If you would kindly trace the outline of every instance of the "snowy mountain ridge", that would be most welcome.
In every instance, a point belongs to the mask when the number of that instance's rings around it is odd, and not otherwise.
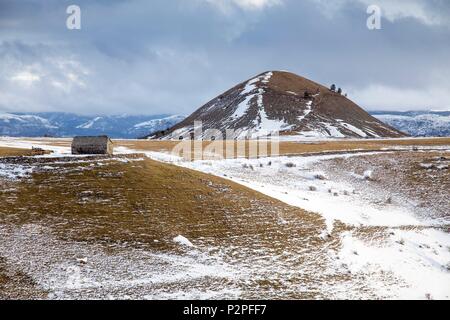
[[[379,111],[370,112],[375,117],[399,130],[407,133],[413,136],[424,136],[445,137],[450,136],[450,111],[415,111],[399,112]]]
[[[16,113],[0,113],[0,136],[7,136],[18,137],[22,136],[33,137],[45,136],[64,137],[69,137],[77,135],[100,135],[105,134],[115,138],[139,138],[147,135],[152,132],[163,130],[168,128],[183,120],[185,116],[174,115],[170,116],[166,115],[152,116],[132,115],[102,116],[86,116],[67,113],[56,113],[32,113],[28,114]]]

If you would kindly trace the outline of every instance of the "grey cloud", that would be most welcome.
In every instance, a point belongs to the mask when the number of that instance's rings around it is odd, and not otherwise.
[[[450,30],[444,25],[426,25],[416,18],[384,20],[382,31],[369,31],[366,27],[366,14],[363,1],[337,1],[332,14],[324,14],[324,6],[316,0],[302,1],[286,0],[266,3],[241,0],[221,1],[227,11],[207,0],[142,1],[75,1],[82,8],[82,31],[70,31],[65,28],[65,8],[74,1],[16,1],[0,0],[0,110],[17,111],[65,111],[85,113],[189,113],[213,97],[240,81],[266,70],[286,69],[326,84],[337,83],[345,88],[364,108],[421,108],[417,101],[431,102],[422,108],[448,109],[450,100],[447,59],[450,52]],[[398,99],[401,93],[414,92],[415,101]],[[446,3],[435,0],[445,15]]]

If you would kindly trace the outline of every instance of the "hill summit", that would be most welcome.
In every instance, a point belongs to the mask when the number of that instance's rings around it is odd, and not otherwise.
[[[227,135],[227,139],[240,139],[261,137],[277,132],[284,136],[291,136],[325,138],[360,138],[403,137],[405,134],[376,119],[342,94],[302,77],[289,72],[273,71],[263,73],[237,85],[204,105],[183,121],[169,129],[155,134],[152,138],[169,139],[176,139],[187,138],[193,134],[195,121],[202,121],[202,133],[195,138],[206,139],[210,138],[205,131],[211,129],[221,132],[224,137],[227,130],[233,130],[232,136]]]

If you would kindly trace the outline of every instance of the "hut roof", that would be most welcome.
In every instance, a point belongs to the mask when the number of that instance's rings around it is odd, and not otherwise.
[[[104,135],[102,136],[77,136],[73,138],[73,143],[87,143],[92,144],[101,143],[105,143],[112,142],[110,138],[108,136]]]

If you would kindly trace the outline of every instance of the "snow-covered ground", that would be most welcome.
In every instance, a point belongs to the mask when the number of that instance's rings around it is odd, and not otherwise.
[[[62,142],[66,142],[70,140],[65,138],[57,139],[52,139],[52,142],[46,142],[45,140],[37,139],[18,138],[6,137],[0,137],[0,147],[5,147],[25,149],[40,148],[50,151],[52,151],[52,154],[46,156],[56,157],[54,156],[67,156],[71,155],[71,147],[57,146],[56,147],[55,143]]]
[[[242,159],[186,162],[176,157],[152,152],[147,155],[156,160],[169,162],[185,167],[226,178],[284,202],[322,215],[327,220],[327,229],[320,235],[325,238],[333,234],[333,227],[337,220],[356,229],[339,234],[343,246],[336,252],[330,252],[336,263],[336,268],[345,267],[356,276],[366,277],[374,291],[381,297],[421,299],[435,298],[440,299],[450,299],[450,234],[441,230],[439,226],[448,225],[450,221],[435,220],[419,217],[406,206],[388,203],[378,205],[368,200],[367,190],[357,189],[350,183],[337,182],[330,179],[325,172],[315,169],[316,164],[327,160],[362,156],[364,154],[353,154],[298,157],[286,157],[255,159]],[[375,237],[361,238],[358,234],[359,228],[383,228],[388,235],[380,239]],[[368,171],[359,178],[370,183],[371,173]],[[393,286],[392,279],[396,279]]]
[[[119,244],[109,247],[107,251],[102,245],[81,243],[72,241],[64,241],[52,235],[52,229],[33,224],[29,224],[16,228],[0,225],[0,233],[2,237],[2,244],[0,248],[0,255],[7,258],[10,264],[21,266],[25,272],[34,278],[43,289],[49,292],[48,299],[180,299],[184,298],[195,299],[237,299],[241,290],[236,286],[222,287],[225,280],[239,278],[239,269],[223,261],[220,256],[191,248],[183,249],[189,241],[180,235],[181,252],[172,254],[135,249]],[[213,283],[217,289],[205,292],[200,289],[205,282]],[[130,288],[140,288],[139,293]],[[171,291],[167,292],[167,287],[172,287]],[[141,292],[146,292],[144,297]]]
[[[226,177],[250,188],[294,206],[300,207],[309,211],[320,213],[327,221],[328,231],[332,232],[333,224],[336,219],[350,225],[385,226],[426,225],[400,207],[391,207],[388,212],[383,208],[368,207],[366,203],[359,198],[358,191],[352,185],[328,180],[326,173],[314,169],[314,164],[320,161],[343,157],[355,157],[361,154],[346,154],[342,155],[312,156],[308,157],[283,157],[258,159],[250,160],[246,159],[215,161],[200,161],[183,163],[183,166],[207,173]]]
[[[380,153],[342,154],[301,157],[277,157],[257,159],[240,159],[197,161],[192,162],[164,153],[144,151],[147,156],[155,160],[170,163],[228,179],[291,205],[316,213],[326,219],[326,227],[321,232],[320,237],[326,241],[332,237],[339,237],[341,243],[340,247],[323,253],[332,263],[329,268],[337,270],[347,270],[354,281],[364,281],[376,297],[386,298],[437,299],[450,299],[450,235],[448,231],[449,217],[438,220],[417,215],[408,205],[387,200],[379,204],[372,200],[382,195],[373,193],[375,189],[370,187],[372,176],[369,168],[362,174],[355,173],[352,178],[358,179],[367,184],[367,188],[362,188],[360,184],[334,179],[322,164],[333,159],[347,159],[364,156],[379,156]],[[343,282],[335,290],[334,298],[363,298],[365,294],[356,292],[351,283]],[[0,146],[21,147],[31,148],[31,146],[49,148],[35,140],[7,140],[0,140]],[[221,266],[217,269],[211,269],[212,274],[224,272],[239,276],[236,266]],[[181,235],[172,240],[189,250],[196,250],[194,245]],[[213,293],[209,297],[239,297],[239,293],[234,291],[221,294]],[[66,155],[71,151],[66,147],[52,147],[57,154]],[[120,154],[124,154],[142,151],[119,147],[115,151]],[[195,272],[196,267],[208,271],[198,264],[182,272]],[[5,245],[10,255],[15,256],[14,252]],[[441,152],[448,152],[448,147],[441,147]],[[146,274],[145,278],[156,276],[157,272],[153,275]],[[144,267],[136,272],[147,272]],[[157,257],[157,259],[169,259],[169,257]],[[188,257],[185,267],[191,263]],[[386,151],[384,155],[389,155],[391,151]],[[398,147],[401,151],[407,147]],[[156,295],[149,298],[162,296]],[[174,293],[177,298],[181,297]]]

